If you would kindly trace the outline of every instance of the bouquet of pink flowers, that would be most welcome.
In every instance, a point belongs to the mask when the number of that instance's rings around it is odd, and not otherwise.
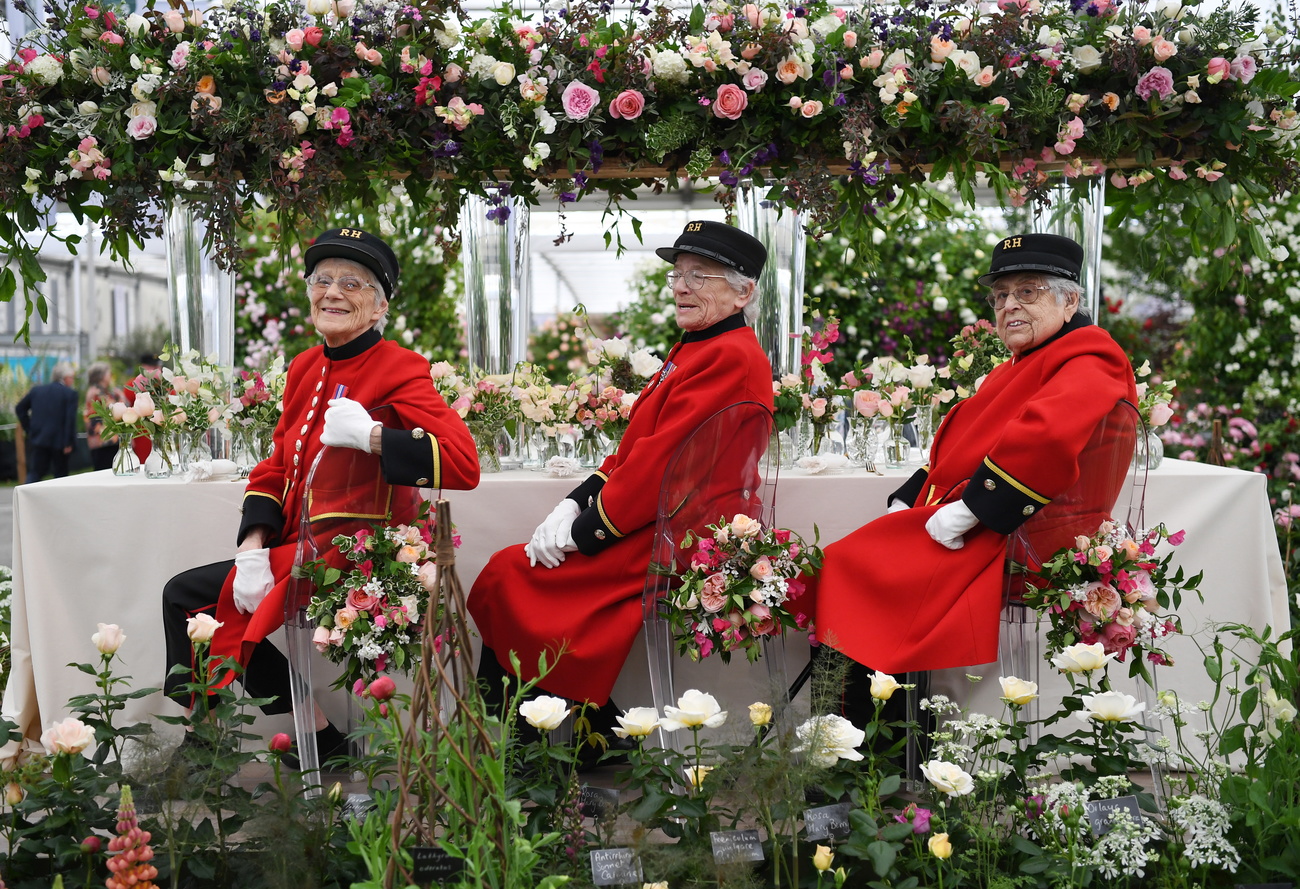
[[[1047,561],[1035,575],[1045,582],[1043,587],[1028,586],[1023,600],[1049,618],[1050,626],[1047,637],[1049,659],[1075,643],[1102,644],[1106,653],[1123,663],[1131,650],[1136,652],[1129,675],[1147,675],[1143,659],[1152,664],[1167,665],[1173,662],[1161,648],[1161,640],[1181,631],[1181,622],[1173,610],[1181,606],[1183,593],[1197,590],[1203,574],[1186,577],[1182,568],[1171,568],[1172,552],[1158,557],[1155,550],[1162,539],[1177,547],[1184,541],[1184,532],[1169,533],[1163,525],[1131,534],[1122,524],[1106,520],[1092,537],[1078,536],[1073,547],[1065,547]]]
[[[422,628],[431,593],[437,589],[438,578],[432,550],[435,523],[425,504],[415,522],[389,527],[379,523],[351,535],[339,534],[332,542],[352,566],[345,572],[319,559],[302,566],[305,574],[312,578],[317,591],[309,603],[307,613],[317,624],[313,639],[316,648],[333,662],[346,665],[334,687],[365,685],[382,673],[394,671],[408,672],[420,657]],[[453,532],[453,545],[460,546],[459,537]]]
[[[683,549],[694,546],[689,568],[680,574],[681,583],[664,599],[667,619],[672,628],[678,650],[696,662],[717,651],[725,664],[733,652],[742,651],[751,663],[760,657],[760,640],[792,628],[808,628],[809,618],[790,606],[806,590],[800,575],[814,575],[822,565],[823,553],[816,543],[808,546],[798,534],[784,529],[765,529],[759,521],[739,514],[729,522],[721,517],[718,525],[708,525],[709,536],[688,535],[681,545]]]

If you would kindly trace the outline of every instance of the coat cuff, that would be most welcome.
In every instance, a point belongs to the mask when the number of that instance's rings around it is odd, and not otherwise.
[[[442,486],[440,446],[436,436],[418,427],[412,430],[385,428],[381,430],[382,452],[380,459],[385,480],[391,484],[438,488]]]
[[[600,495],[596,494],[594,505],[584,510],[574,522],[571,531],[574,542],[581,554],[589,556],[595,555],[613,545],[626,535],[611,522],[605,510]]]
[[[240,509],[242,514],[240,526],[238,531],[236,545],[240,545],[251,529],[257,525],[268,526],[273,530],[271,539],[267,543],[280,538],[283,530],[284,520],[282,504],[274,496],[261,492],[251,491],[246,493]]]
[[[1004,535],[1012,533],[1042,508],[1051,502],[1049,498],[1034,490],[986,457],[966,487],[962,499],[983,524]]]
[[[597,470],[581,484],[568,494],[566,499],[574,500],[581,510],[585,511],[594,507],[596,499],[608,478],[605,474]]]
[[[915,507],[924,488],[928,473],[928,467],[923,467],[915,472],[903,485],[891,493],[886,499],[886,507],[894,500],[905,502],[910,507]]]

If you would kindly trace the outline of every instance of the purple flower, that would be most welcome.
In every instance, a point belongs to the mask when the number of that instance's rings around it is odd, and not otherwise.
[[[1174,90],[1172,73],[1164,67],[1158,66],[1152,68],[1140,78],[1135,89],[1136,94],[1144,100],[1148,100],[1155,94],[1162,100],[1171,96]]]

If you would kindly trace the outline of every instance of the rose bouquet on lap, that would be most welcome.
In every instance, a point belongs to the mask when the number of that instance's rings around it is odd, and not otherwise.
[[[1123,663],[1131,651],[1135,653],[1129,674],[1148,676],[1144,662],[1165,666],[1173,662],[1161,648],[1162,640],[1181,631],[1181,622],[1173,610],[1181,606],[1183,593],[1197,591],[1202,574],[1185,577],[1182,567],[1172,568],[1172,553],[1157,556],[1157,547],[1163,540],[1176,547],[1183,542],[1185,532],[1170,533],[1163,525],[1131,534],[1122,524],[1106,520],[1092,537],[1078,536],[1073,546],[1062,548],[1035,573],[1044,586],[1027,585],[1022,599],[1049,619],[1046,655],[1050,660],[1078,643],[1103,646],[1104,653]]]
[[[724,519],[707,527],[707,534],[698,537],[688,534],[681,548],[695,547],[687,569],[679,574],[681,584],[668,593],[663,606],[679,652],[696,661],[717,652],[725,664],[734,652],[742,651],[750,662],[756,661],[761,653],[759,642],[766,637],[778,635],[787,629],[808,627],[808,618],[793,604],[806,589],[799,575],[814,575],[821,567],[823,555],[816,543],[809,545],[796,533],[783,529],[765,529],[759,521],[740,514],[728,522]]]
[[[331,541],[350,566],[345,570],[331,565],[323,558],[302,565],[302,574],[312,580],[317,591],[308,605],[307,614],[317,624],[313,637],[314,646],[332,661],[345,667],[334,687],[365,685],[384,672],[408,672],[421,654],[421,632],[431,592],[437,589],[438,579],[432,548],[435,523],[425,503],[413,523],[390,526],[379,523],[350,535],[340,534]],[[458,547],[460,539],[453,532],[453,541]]]

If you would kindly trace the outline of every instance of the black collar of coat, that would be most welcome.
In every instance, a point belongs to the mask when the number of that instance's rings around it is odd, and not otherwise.
[[[379,343],[382,339],[380,332],[372,328],[361,335],[339,347],[324,346],[324,354],[327,359],[334,361],[344,360],[356,357]]]
[[[738,312],[704,329],[697,331],[685,331],[680,340],[683,344],[706,340],[730,331],[747,327],[743,312]]]
[[[1074,316],[1065,323],[1059,331],[1037,346],[1016,356],[1021,359],[1047,346],[1074,331],[1093,325],[1091,318],[1081,311],[1077,311]]]

